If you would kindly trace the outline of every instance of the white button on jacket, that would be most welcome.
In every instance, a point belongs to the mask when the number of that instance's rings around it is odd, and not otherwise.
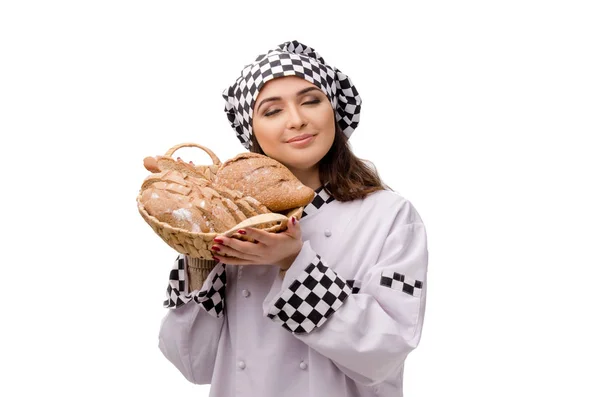
[[[201,289],[189,292],[182,289],[183,281],[172,277],[185,273],[186,258],[180,255],[175,262],[176,271],[171,272],[166,306],[170,308],[162,323],[159,336],[159,348],[189,381],[198,384],[211,384],[210,397],[295,397],[402,396],[403,369],[406,357],[419,343],[425,313],[428,256],[426,231],[418,212],[410,202],[395,192],[378,191],[361,200],[343,203],[334,200],[309,213],[300,220],[304,243],[300,253],[283,278],[279,274],[279,268],[271,265],[243,266],[243,278],[239,266],[219,264],[213,269]],[[246,298],[251,290],[253,299]]]

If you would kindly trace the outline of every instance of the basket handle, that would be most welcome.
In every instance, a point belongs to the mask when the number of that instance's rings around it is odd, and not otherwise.
[[[276,213],[266,213],[264,214],[260,214],[249,218],[241,222],[229,230],[222,234],[227,237],[231,237],[233,234],[237,233],[238,230],[243,228],[254,227],[259,225],[273,222],[288,221],[288,217],[282,214]]]
[[[172,156],[175,151],[183,147],[195,147],[199,148],[203,150],[210,156],[212,160],[214,165],[219,166],[221,165],[221,162],[217,156],[209,149],[205,147],[195,143],[187,142],[189,143],[182,143],[174,146],[169,149],[165,154],[165,156],[173,157]]]

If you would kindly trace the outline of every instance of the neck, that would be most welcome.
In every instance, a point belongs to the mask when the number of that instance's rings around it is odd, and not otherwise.
[[[310,169],[296,169],[290,168],[290,171],[299,179],[301,183],[315,190],[319,188],[322,184],[320,180],[319,173],[318,165]]]

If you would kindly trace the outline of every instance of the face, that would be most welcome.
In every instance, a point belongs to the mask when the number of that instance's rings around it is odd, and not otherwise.
[[[265,154],[285,165],[292,171],[318,169],[318,164],[332,146],[335,135],[335,124],[334,111],[328,98],[318,87],[299,77],[293,76],[286,76],[271,80],[264,85],[260,91],[254,106],[253,117],[253,132]],[[302,136],[307,138],[299,140]]]

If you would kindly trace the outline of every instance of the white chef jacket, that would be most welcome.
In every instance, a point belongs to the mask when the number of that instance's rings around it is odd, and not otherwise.
[[[211,384],[210,397],[307,397],[402,396],[403,373],[405,358],[419,343],[426,304],[428,254],[425,227],[415,207],[398,193],[387,190],[374,192],[362,200],[340,203],[320,188],[300,220],[303,242],[301,251],[282,279],[278,265],[228,265],[220,263],[212,270],[200,290],[187,292],[186,257],[179,255],[171,273],[165,306],[170,308],[161,325],[159,336],[159,348],[187,379],[196,384]]]

